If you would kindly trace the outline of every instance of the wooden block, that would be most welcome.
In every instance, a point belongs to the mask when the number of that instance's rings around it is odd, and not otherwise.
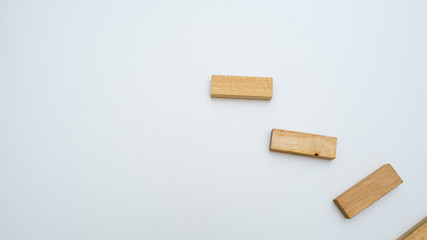
[[[228,98],[245,99],[268,100],[272,99],[272,89],[273,79],[265,77],[254,77],[234,76],[216,75],[212,75],[211,82],[211,98]]]
[[[427,217],[426,217],[413,227],[400,237],[399,236],[398,240],[427,240]]]
[[[346,218],[351,218],[362,211],[389,192],[395,188],[403,182],[402,180],[390,164],[386,164],[381,167],[375,171],[353,186],[345,192],[333,200],[338,207]]]
[[[337,138],[333,137],[311,134],[277,129],[273,129],[271,133],[270,151],[273,151],[293,154],[313,157],[331,160],[336,157],[336,152]]]

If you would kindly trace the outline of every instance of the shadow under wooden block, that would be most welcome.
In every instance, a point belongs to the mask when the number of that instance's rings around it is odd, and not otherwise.
[[[244,99],[265,100],[269,100],[272,98],[273,84],[273,79],[266,77],[252,77],[238,76],[216,75],[212,75],[211,82],[211,98],[227,98]]]
[[[427,217],[426,217],[418,223],[413,227],[410,229],[400,237],[396,240],[427,240]]]
[[[375,171],[356,184],[339,196],[334,199],[334,202],[341,211],[346,218],[351,218],[353,217],[368,207],[379,199],[402,183],[403,181],[390,164],[385,164]]]
[[[326,159],[331,160],[336,158],[336,152],[337,138],[333,137],[311,134],[277,129],[273,129],[271,133],[270,147],[270,151],[280,152],[312,157]]]

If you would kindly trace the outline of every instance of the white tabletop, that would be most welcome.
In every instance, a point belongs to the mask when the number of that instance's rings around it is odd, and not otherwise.
[[[0,239],[71,239],[148,239],[244,240],[297,239],[395,239],[427,215],[427,57],[427,1],[185,1],[0,1]],[[331,200],[385,163],[390,163],[405,182],[352,219],[345,219]],[[271,128],[284,129],[338,137],[337,158],[331,161],[271,152],[268,148]],[[210,74],[273,77],[273,97],[271,101],[210,99]]]

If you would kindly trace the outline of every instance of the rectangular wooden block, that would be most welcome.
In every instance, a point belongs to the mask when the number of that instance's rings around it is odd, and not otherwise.
[[[312,134],[276,129],[272,129],[271,135],[270,150],[272,151],[295,154],[300,155],[313,157],[331,160],[336,157],[336,153],[337,137],[332,137]]]
[[[421,239],[427,240],[427,217],[426,217],[413,227],[400,237],[396,240],[423,240]]]
[[[265,100],[269,100],[272,98],[272,94],[273,88],[272,89],[273,80],[272,78],[262,77],[254,77],[234,76],[216,75],[212,75],[211,82],[211,98],[227,98],[248,99]]]
[[[333,200],[338,207],[346,218],[351,218],[362,211],[389,192],[395,188],[403,182],[402,180],[390,164],[386,164],[381,167],[375,171],[353,186],[345,192]]]

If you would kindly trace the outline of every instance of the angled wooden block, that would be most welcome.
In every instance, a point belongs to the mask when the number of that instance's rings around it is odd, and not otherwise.
[[[353,186],[345,192],[333,200],[338,207],[346,218],[351,218],[362,211],[389,192],[395,188],[403,182],[402,180],[390,164],[386,164],[381,167],[375,171]]]
[[[427,240],[427,217],[426,217],[400,237],[396,240]]]
[[[236,76],[216,75],[212,75],[211,82],[211,98],[228,98],[245,99],[268,100],[272,99],[272,95],[273,87],[272,89],[273,80],[272,78],[262,77],[252,77]]]
[[[271,133],[270,151],[273,151],[293,154],[313,157],[331,160],[336,157],[336,152],[337,138],[333,137],[311,134],[277,129],[273,129]]]

